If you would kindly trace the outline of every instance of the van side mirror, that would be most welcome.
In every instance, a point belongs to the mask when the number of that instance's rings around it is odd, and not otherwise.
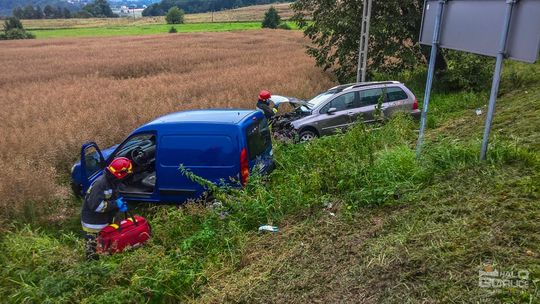
[[[329,108],[326,113],[330,115],[331,115],[337,111],[338,110],[334,107],[330,108]]]

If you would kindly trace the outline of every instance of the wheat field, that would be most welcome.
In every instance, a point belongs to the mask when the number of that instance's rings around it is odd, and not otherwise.
[[[300,31],[258,30],[239,32],[184,34],[132,37],[59,39],[0,42],[0,159],[0,196],[0,209],[6,216],[23,208],[25,203],[48,208],[52,202],[64,201],[69,198],[69,171],[72,164],[78,157],[80,144],[94,139],[102,148],[119,142],[134,128],[160,115],[175,111],[199,108],[232,107],[253,108],[258,91],[264,88],[276,93],[307,98],[333,85],[334,81],[329,75],[314,67],[314,61],[305,54],[306,41]]]

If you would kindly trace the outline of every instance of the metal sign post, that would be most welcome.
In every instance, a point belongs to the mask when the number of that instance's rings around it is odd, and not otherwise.
[[[369,41],[369,36],[370,20],[371,14],[372,0],[363,0],[363,13],[361,29],[361,33],[359,45],[359,51],[358,60],[357,75],[356,82],[365,82],[366,78],[367,57]]]
[[[424,135],[428,109],[432,85],[439,42],[440,28],[443,11],[446,0],[438,0],[438,6],[437,13],[435,18],[435,22],[429,63],[428,72],[425,91],[421,116],[420,128],[419,135],[417,143],[416,155],[419,159],[421,152]]]
[[[513,7],[517,0],[506,0],[507,6],[505,17],[505,20],[503,30],[501,34],[499,47],[499,51],[496,58],[496,64],[494,73],[487,114],[481,149],[480,159],[485,161],[487,152],[488,146],[489,137],[491,129],[496,101],[498,89],[499,89],[500,79],[504,58],[506,54],[506,47],[510,25],[511,16]]]

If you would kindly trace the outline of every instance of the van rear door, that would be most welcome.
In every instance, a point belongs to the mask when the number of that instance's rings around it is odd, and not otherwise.
[[[254,169],[261,173],[267,173],[273,169],[273,154],[270,130],[267,119],[254,117],[253,122],[247,126],[245,131],[246,137],[246,148],[247,160],[249,164],[249,170],[251,173]]]

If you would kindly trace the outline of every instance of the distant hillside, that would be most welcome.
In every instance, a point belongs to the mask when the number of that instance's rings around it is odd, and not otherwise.
[[[187,14],[186,17],[186,22],[207,22],[252,21],[262,21],[267,10],[272,6],[276,9],[283,20],[288,20],[293,16],[293,11],[290,6],[292,2],[287,2],[285,3],[275,3],[269,4],[248,6],[235,9],[225,10],[213,13],[209,12],[205,13]]]
[[[81,7],[93,0],[0,0],[0,16],[11,16],[14,8],[19,7],[23,7],[28,5],[39,6],[43,9],[45,6],[50,5],[54,7],[68,8],[71,11],[78,11]],[[128,5],[134,5],[138,7],[143,7],[143,5],[152,5],[150,4],[160,1],[158,0],[108,0],[108,1],[112,8],[113,6]]]
[[[30,30],[57,29],[94,28],[111,27],[156,25],[165,23],[165,17],[144,17],[136,19],[126,18],[92,18],[78,19],[74,18],[70,19],[34,19],[22,20],[24,27]],[[265,12],[272,6],[274,6],[283,20],[288,20],[292,17],[293,13],[289,3],[276,3],[278,4],[256,5],[229,10],[225,10],[213,13],[209,12],[205,13],[185,14],[185,23],[231,22],[241,22],[262,21]]]
[[[200,13],[226,10],[249,6],[258,5],[288,2],[291,0],[223,0],[219,1],[211,0],[162,0],[149,6],[143,11],[143,16],[163,16],[171,7],[176,6],[182,9],[187,13]]]

